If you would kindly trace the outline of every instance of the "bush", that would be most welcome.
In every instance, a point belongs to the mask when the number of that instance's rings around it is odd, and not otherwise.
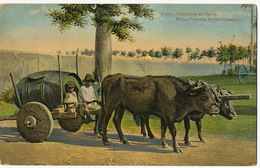
[[[249,72],[253,73],[257,73],[257,67],[255,66],[250,66]]]
[[[234,75],[236,71],[235,72],[235,68],[231,69],[228,69],[227,74],[229,76],[233,76]]]
[[[13,88],[10,88],[6,89],[2,92],[0,96],[0,100],[7,103],[14,103],[13,99],[13,95],[14,91],[13,93]]]

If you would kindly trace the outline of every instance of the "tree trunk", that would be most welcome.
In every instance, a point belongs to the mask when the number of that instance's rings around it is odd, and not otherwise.
[[[224,62],[224,75],[228,75],[227,74],[226,62]]]
[[[253,13],[254,15],[253,11],[254,5],[251,5],[251,41],[250,46],[251,44],[250,48],[251,46],[250,50],[251,48],[250,59],[250,66],[254,66],[254,42],[253,27],[253,23],[254,25],[253,20]]]
[[[95,68],[94,75],[96,80],[98,81],[102,81],[104,77],[110,74],[111,73],[112,61],[112,51],[111,36],[108,30],[107,29],[106,25],[102,24],[104,25],[97,25],[96,30],[95,50]]]

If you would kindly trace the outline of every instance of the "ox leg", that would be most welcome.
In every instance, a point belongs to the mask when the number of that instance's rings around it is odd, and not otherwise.
[[[190,119],[187,117],[184,118],[184,122],[185,132],[184,143],[189,146],[191,145],[191,141],[190,143],[189,138],[190,123]]]
[[[196,123],[198,133],[198,137],[200,140],[200,142],[202,142],[206,143],[207,141],[202,137],[202,133],[201,128],[202,128],[202,124],[201,120],[197,120],[195,121]]]
[[[110,145],[110,144],[107,137],[107,129],[108,123],[111,117],[113,110],[113,108],[104,108],[109,110],[104,110],[103,115],[105,116],[103,116],[102,131],[102,140],[104,145]]]
[[[146,118],[145,116],[146,123],[146,127],[148,134],[149,138],[152,139],[156,139],[156,138],[153,134],[150,128],[149,121],[149,114],[147,114]]]
[[[169,129],[172,136],[173,144],[173,151],[176,153],[182,153],[182,149],[181,151],[179,144],[178,146],[178,143],[176,139],[176,136],[177,132],[175,127],[174,122],[168,119],[167,121],[167,125]]]
[[[124,144],[129,144],[128,140],[124,137],[121,126],[121,122],[124,114],[124,108],[120,107],[117,107],[115,111],[115,115],[114,116],[113,121],[118,133],[120,139],[123,143]]]
[[[169,146],[166,141],[165,136],[166,131],[167,129],[167,125],[165,119],[161,118],[161,137],[162,147],[165,148],[169,148]]]
[[[147,133],[146,135],[145,124],[144,118],[141,118],[141,135],[142,133],[143,137],[146,137]]]
[[[150,139],[156,139],[152,132],[152,131],[150,127],[149,121],[149,117],[147,117],[146,130],[147,128],[148,135]]]
[[[102,113],[101,109],[97,109],[99,110],[95,110],[88,112],[92,115],[95,115],[95,121],[94,132],[96,135],[96,136],[100,138],[101,137],[100,133],[101,131],[99,126],[101,118],[100,115],[101,117],[101,111]]]
[[[98,126],[99,126],[100,120],[100,115],[95,115],[95,123],[94,132],[98,138],[102,138],[101,137],[100,131],[101,132]]]

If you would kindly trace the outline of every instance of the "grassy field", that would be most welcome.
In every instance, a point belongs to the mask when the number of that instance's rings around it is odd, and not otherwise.
[[[0,117],[4,117],[14,115],[19,109],[15,106],[17,105],[7,103],[0,101]]]
[[[206,115],[202,121],[203,127],[203,131],[204,135],[213,135],[222,135],[229,136],[233,138],[240,138],[254,141],[256,139],[257,117],[257,106],[256,97],[257,99],[256,77],[252,77],[250,76],[248,84],[240,84],[237,77],[222,76],[199,76],[195,77],[183,77],[189,79],[200,79],[208,83],[221,85],[225,88],[230,90],[235,94],[240,94],[244,93],[247,94],[251,94],[251,100],[242,100],[232,101],[238,116],[238,118],[234,120],[228,120],[221,116],[213,117]],[[139,132],[140,132],[140,128],[135,125],[133,118],[131,113],[125,112],[122,125],[123,129],[133,130]],[[6,103],[0,102],[0,117],[13,115],[18,109],[15,105]],[[151,116],[150,121],[152,130],[155,134],[160,135],[160,121],[158,117]],[[177,130],[179,135],[183,135],[184,131],[183,122],[179,123],[176,123]],[[192,122],[191,128],[190,132],[191,136],[197,136],[195,122]],[[109,129],[115,129],[113,124],[110,119]],[[86,127],[92,126],[94,124],[90,124]]]

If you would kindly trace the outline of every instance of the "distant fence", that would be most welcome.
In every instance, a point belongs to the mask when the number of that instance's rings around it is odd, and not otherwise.
[[[199,63],[177,63],[173,61],[165,60],[150,60],[142,58],[133,58],[113,57],[112,66],[112,73],[122,73],[127,74],[144,76],[145,75],[163,75],[186,76],[211,75],[221,74],[224,68],[224,65],[215,64]],[[12,87],[10,78],[8,73],[12,73],[15,81],[16,82],[25,76],[34,72],[46,70],[58,70],[57,55],[52,55],[36,53],[31,53],[15,51],[6,51],[0,50],[0,78],[2,79],[0,83],[0,93],[5,89]],[[87,56],[79,56],[78,65],[79,71],[79,75],[82,79],[86,73],[92,73],[95,65],[93,57]],[[61,70],[63,71],[76,72],[76,61],[75,56],[61,56]]]

